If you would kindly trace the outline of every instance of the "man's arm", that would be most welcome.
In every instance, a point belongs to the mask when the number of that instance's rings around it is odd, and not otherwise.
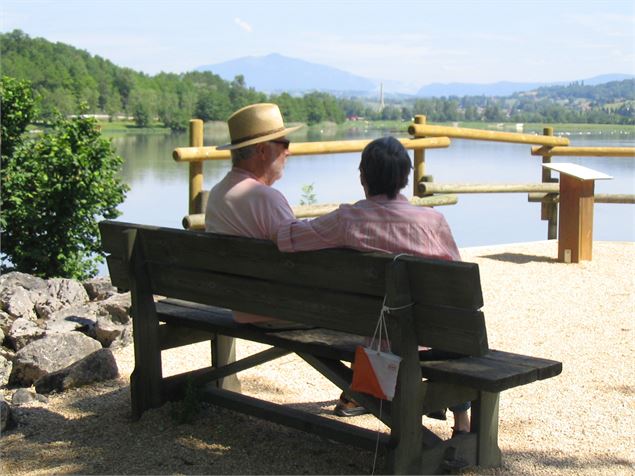
[[[298,220],[288,221],[281,224],[277,231],[276,241],[279,249],[285,252],[292,252],[313,250],[337,247],[342,245],[342,230],[341,225],[338,219],[338,210],[318,218],[311,220]]]

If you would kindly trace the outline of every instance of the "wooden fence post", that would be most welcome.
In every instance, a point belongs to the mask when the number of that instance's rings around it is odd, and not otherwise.
[[[202,161],[194,161],[189,163],[189,214],[203,213],[205,204],[202,202],[203,176],[203,165]],[[202,147],[204,134],[203,121],[199,119],[192,119],[189,123],[189,131],[190,147]]]
[[[423,195],[419,189],[419,184],[422,180],[424,176],[425,172],[425,149],[421,148],[418,149],[414,149],[414,160],[413,183],[413,195],[415,196],[422,197]],[[414,124],[426,124],[426,115],[416,115],[414,119]]]
[[[548,220],[548,239],[557,239],[558,223],[558,209],[557,204],[541,202],[541,220]],[[542,167],[542,183],[550,183],[557,182],[557,179],[552,178],[551,174],[551,170],[545,167]],[[543,129],[543,135],[548,136],[553,136],[553,127],[547,127]],[[551,155],[545,154],[542,157],[542,163],[547,164],[551,163]],[[545,147],[548,152],[551,147]]]

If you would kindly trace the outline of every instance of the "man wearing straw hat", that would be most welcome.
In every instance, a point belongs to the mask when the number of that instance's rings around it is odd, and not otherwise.
[[[282,177],[283,171],[289,152],[289,140],[284,136],[302,126],[285,127],[281,113],[276,104],[262,103],[247,106],[237,111],[229,117],[228,122],[231,143],[217,147],[218,150],[231,150],[232,168],[222,180],[211,189],[206,207],[205,222],[206,231],[210,232],[270,240],[275,241],[278,229],[282,223],[295,220],[291,207],[282,193],[272,187],[273,183]],[[273,320],[267,317],[244,313],[234,312],[234,320],[243,323],[251,323],[270,328],[300,328],[292,323]]]

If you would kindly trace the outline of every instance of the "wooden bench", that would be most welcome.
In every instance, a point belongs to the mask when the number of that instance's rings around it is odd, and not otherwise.
[[[227,379],[235,373],[294,352],[350,396],[364,405],[378,418],[381,413],[378,399],[349,391],[352,372],[345,362],[352,362],[357,336],[372,335],[383,301],[396,310],[386,315],[394,352],[402,357],[395,399],[382,405],[381,419],[391,430],[379,438],[380,450],[386,455],[387,471],[395,473],[438,473],[472,465],[497,466],[501,461],[498,439],[498,408],[500,391],[558,375],[562,367],[559,362],[489,349],[483,312],[479,310],[483,305],[478,264],[443,261],[339,249],[283,254],[269,241],[108,221],[99,223],[113,286],[131,290],[135,357],[135,369],[131,377],[132,412],[135,417],[168,400],[182,398],[187,382],[200,383],[205,401],[374,451],[378,433],[331,418],[326,418],[231,391],[232,382]],[[213,366],[169,377],[162,378],[161,350],[210,339]],[[422,425],[422,414],[472,400],[472,433],[444,440]],[[318,327],[314,330],[272,332],[232,321],[230,309],[270,316]],[[269,349],[235,362],[232,357],[233,337],[271,345]],[[418,344],[463,355],[457,359],[419,362]],[[154,294],[165,298],[155,303]]]

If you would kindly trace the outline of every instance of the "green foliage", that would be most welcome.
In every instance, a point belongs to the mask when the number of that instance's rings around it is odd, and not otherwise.
[[[32,122],[36,112],[35,105],[35,99],[30,84],[26,81],[20,81],[6,76],[2,76],[0,87],[1,109],[2,113],[1,130],[1,153],[3,160],[3,166],[6,167],[8,158],[12,157],[14,149],[22,142],[23,135],[27,127]]]
[[[11,263],[16,270],[45,277],[58,276],[84,279],[97,273],[96,263],[102,261],[97,220],[116,218],[120,213],[116,208],[124,199],[127,186],[122,184],[118,174],[124,160],[115,153],[111,143],[102,137],[94,119],[78,117],[69,120],[57,115],[52,121],[50,130],[41,135],[27,140],[15,149],[2,171],[3,180],[1,221],[3,235],[2,250],[3,268],[9,268]]]
[[[192,381],[189,379],[186,385],[184,398],[179,402],[173,402],[171,409],[171,417],[177,424],[191,423],[201,410],[200,392]]]
[[[66,115],[73,114],[81,101],[88,103],[88,113],[133,116],[138,126],[145,126],[158,120],[173,130],[186,130],[189,119],[196,117],[208,121],[225,121],[232,112],[250,103],[270,101],[278,104],[287,122],[315,124],[326,121],[341,123],[349,116],[370,120],[399,120],[410,121],[415,114],[425,114],[429,122],[472,121],[519,122],[635,124],[635,80],[616,81],[594,86],[575,83],[565,86],[543,87],[531,92],[517,93],[508,97],[475,96],[424,98],[403,97],[396,99],[387,97],[384,109],[379,109],[378,98],[338,98],[322,92],[312,92],[300,97],[284,93],[268,97],[248,86],[243,76],[239,75],[229,82],[210,72],[191,72],[183,74],[161,73],[152,77],[130,69],[118,67],[109,61],[63,43],[53,43],[41,38],[32,38],[18,30],[0,35],[0,55],[4,74],[31,81],[40,102],[40,119],[49,120],[58,111]]]
[[[300,203],[300,205],[312,205],[318,202],[314,190],[314,184],[312,183],[310,184],[306,184],[301,187],[302,193]]]

